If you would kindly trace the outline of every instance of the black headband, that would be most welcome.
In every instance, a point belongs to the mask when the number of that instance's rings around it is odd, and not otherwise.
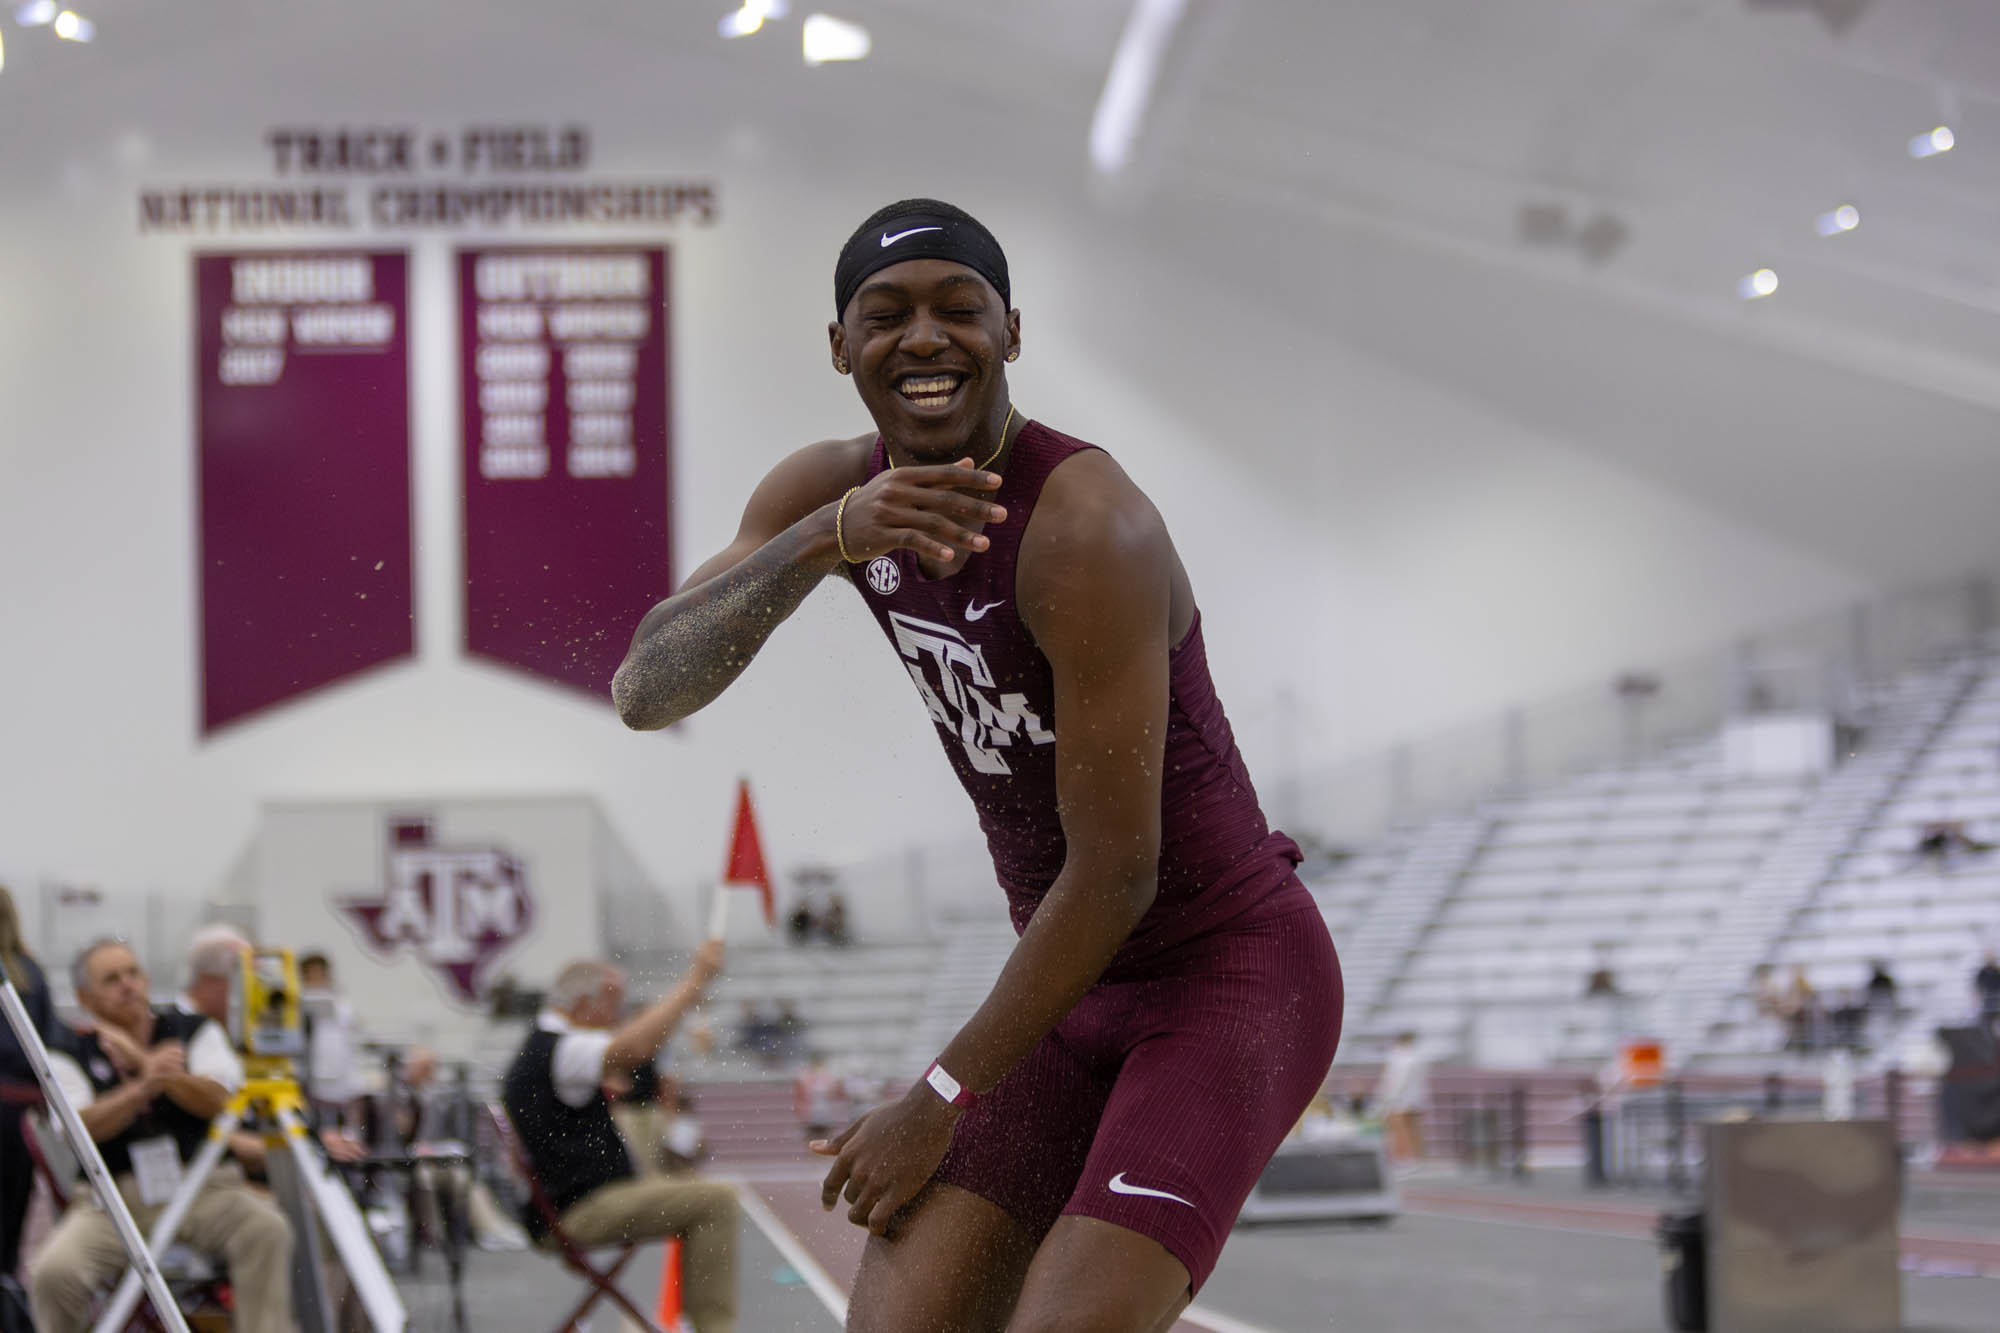
[[[840,318],[856,291],[867,278],[883,268],[912,259],[935,258],[962,264],[985,278],[997,292],[1004,306],[1010,305],[1010,289],[1006,259],[997,241],[981,224],[971,218],[919,212],[897,215],[850,238],[837,261],[835,275],[836,318]]]

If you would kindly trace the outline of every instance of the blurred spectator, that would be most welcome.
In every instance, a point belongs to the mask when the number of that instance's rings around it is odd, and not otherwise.
[[[826,904],[819,917],[819,932],[828,944],[836,946],[845,946],[850,943],[848,913],[844,897],[837,889],[827,893]]]
[[[1802,1052],[1814,1050],[1819,1045],[1820,1027],[1824,1016],[1819,996],[1809,979],[1804,965],[1794,965],[1791,980],[1783,995],[1781,1013],[1787,1027],[1787,1049]]]
[[[1871,960],[1871,973],[1866,983],[1865,1000],[1868,1022],[1885,1036],[1899,1014],[1897,984],[1885,959]]]
[[[804,1048],[806,1035],[809,1025],[807,1019],[798,1012],[795,1001],[782,998],[778,1003],[775,1025],[774,1055],[781,1061],[795,1060]]]
[[[333,984],[330,961],[323,953],[313,952],[300,958],[301,1004],[308,1037],[306,1066],[307,1091],[324,1124],[339,1125],[350,1123],[355,1102],[363,1092],[358,1061],[358,1025],[351,1005]]]
[[[118,941],[101,940],[83,949],[71,969],[79,1001],[94,1029],[54,1062],[57,1079],[84,1122],[141,1230],[149,1229],[176,1190],[183,1170],[207,1140],[209,1123],[244,1079],[242,1065],[216,1022],[178,1006],[155,1011],[148,1003],[148,977],[131,950]],[[192,1201],[178,1232],[179,1241],[226,1264],[231,1276],[238,1333],[288,1333],[292,1328],[290,1290],[291,1228],[276,1204],[246,1183],[241,1166],[227,1160],[216,1166]],[[34,1311],[42,1333],[81,1333],[93,1325],[93,1295],[116,1280],[128,1262],[110,1217],[86,1197],[71,1206],[30,1266]],[[137,1069],[127,1066],[115,1047],[140,1055]]]
[[[686,1312],[698,1333],[735,1329],[737,1200],[730,1185],[682,1177],[638,1176],[612,1113],[604,1088],[625,1080],[625,1072],[651,1061],[721,966],[723,949],[719,939],[703,943],[687,976],[670,993],[619,1023],[624,1010],[624,973],[605,961],[587,960],[569,964],[558,976],[549,1002],[503,1079],[502,1101],[567,1236],[582,1248],[677,1235],[683,1238],[683,1278]],[[542,1231],[541,1217],[529,1215],[531,1234]]]
[[[1384,1121],[1390,1156],[1399,1161],[1416,1161],[1424,1155],[1424,1146],[1421,1119],[1428,1097],[1428,1061],[1420,1050],[1417,1033],[1405,1031],[1397,1036],[1387,1056],[1372,1099],[1373,1112]]]
[[[805,946],[816,939],[831,945],[844,946],[850,942],[846,902],[843,895],[836,889],[828,887],[833,881],[832,873],[819,870],[801,871],[798,877],[804,887],[795,906],[787,918],[787,932],[792,943]]]
[[[17,1268],[22,1227],[33,1186],[32,1162],[22,1137],[21,1124],[27,1108],[40,1100],[39,1085],[25,1051],[19,1046],[10,1023],[0,1022],[0,1279],[11,1279]],[[7,887],[0,885],[0,972],[13,984],[40,1038],[52,1051],[67,1048],[68,1036],[54,1018],[46,977],[25,946],[14,901]]]
[[[1978,994],[1982,1019],[1990,1027],[2000,1023],[2000,960],[1991,949],[1984,954],[1982,965],[1974,974],[1974,987]]]
[[[737,1045],[741,1049],[762,1059],[768,1059],[774,1054],[778,1028],[777,1019],[764,1002],[746,1000],[741,1003]]]
[[[450,1095],[438,1085],[438,1058],[432,1049],[418,1044],[406,1050],[390,1093],[393,1120],[404,1152],[418,1157],[433,1152],[461,1152],[469,1149],[470,1126],[457,1114]],[[522,1229],[499,1208],[487,1187],[468,1166],[423,1163],[413,1172],[414,1200],[420,1222],[432,1236],[442,1235],[445,1224],[440,1203],[441,1184],[464,1201],[465,1220],[475,1244],[486,1251],[525,1250],[530,1242]]]
[[[1589,975],[1584,993],[1586,998],[1616,998],[1620,993],[1614,971],[1608,964],[1602,962]]]
[[[242,968],[242,955],[254,946],[236,927],[223,923],[216,923],[199,929],[192,935],[186,953],[186,985],[176,1004],[181,1013],[205,1017],[217,1025],[226,1038],[228,1034],[230,997]]]
[[[795,1109],[807,1140],[829,1137],[844,1126],[845,1101],[841,1079],[829,1066],[826,1054],[815,1050],[795,1079],[794,1088]]]
[[[789,915],[787,919],[789,937],[795,945],[804,945],[810,942],[817,929],[817,919],[809,900],[802,898]]]
[[[1784,1043],[1786,1028],[1787,996],[1773,965],[1768,963],[1759,963],[1753,971],[1752,996],[1762,1035],[1773,1050]]]
[[[1993,845],[1970,838],[1961,820],[1931,821],[1923,827],[1914,849],[1916,862],[1926,864],[1935,871],[1944,871],[1956,857],[1962,854],[1980,854],[1994,850]]]
[[[1857,1094],[1854,1058],[1847,1047],[1837,1047],[1827,1057],[1822,1069],[1822,1117],[1830,1121],[1853,1120],[1857,1112]]]
[[[1856,1051],[1862,1049],[1864,1030],[1869,1011],[1854,991],[1842,992],[1837,1004],[1830,1009],[1828,1016],[1832,1046],[1837,1050]]]

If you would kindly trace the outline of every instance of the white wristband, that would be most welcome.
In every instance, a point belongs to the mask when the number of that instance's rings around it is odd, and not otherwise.
[[[924,1081],[947,1103],[962,1108],[970,1108],[976,1101],[975,1095],[965,1088],[935,1060],[924,1075]]]

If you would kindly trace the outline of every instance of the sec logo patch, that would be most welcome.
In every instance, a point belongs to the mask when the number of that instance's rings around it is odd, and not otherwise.
[[[895,592],[900,585],[900,571],[894,560],[886,555],[876,557],[866,568],[866,578],[871,588],[880,595],[887,595]]]

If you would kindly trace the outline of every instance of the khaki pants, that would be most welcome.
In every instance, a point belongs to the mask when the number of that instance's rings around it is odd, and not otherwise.
[[[626,1144],[636,1170],[642,1175],[662,1173],[671,1175],[688,1170],[689,1163],[675,1155],[667,1139],[672,1116],[655,1105],[619,1104],[612,1107],[614,1119]]]
[[[698,1179],[648,1176],[600,1187],[570,1207],[561,1216],[561,1228],[580,1248],[590,1248],[674,1236],[682,1238],[682,1275],[684,1308],[697,1333],[734,1333],[736,1326],[736,1255],[738,1204],[732,1186]]]
[[[177,1241],[226,1265],[235,1297],[235,1333],[294,1333],[290,1282],[293,1245],[288,1222],[273,1200],[248,1186],[239,1168],[224,1162],[214,1170],[190,1206],[177,1233]],[[29,1267],[33,1314],[42,1333],[87,1333],[93,1324],[92,1298],[115,1284],[130,1265],[114,1224],[93,1199],[80,1200],[69,1208]],[[142,1233],[148,1231],[165,1207],[143,1205],[131,1174],[117,1176],[117,1184]]]

